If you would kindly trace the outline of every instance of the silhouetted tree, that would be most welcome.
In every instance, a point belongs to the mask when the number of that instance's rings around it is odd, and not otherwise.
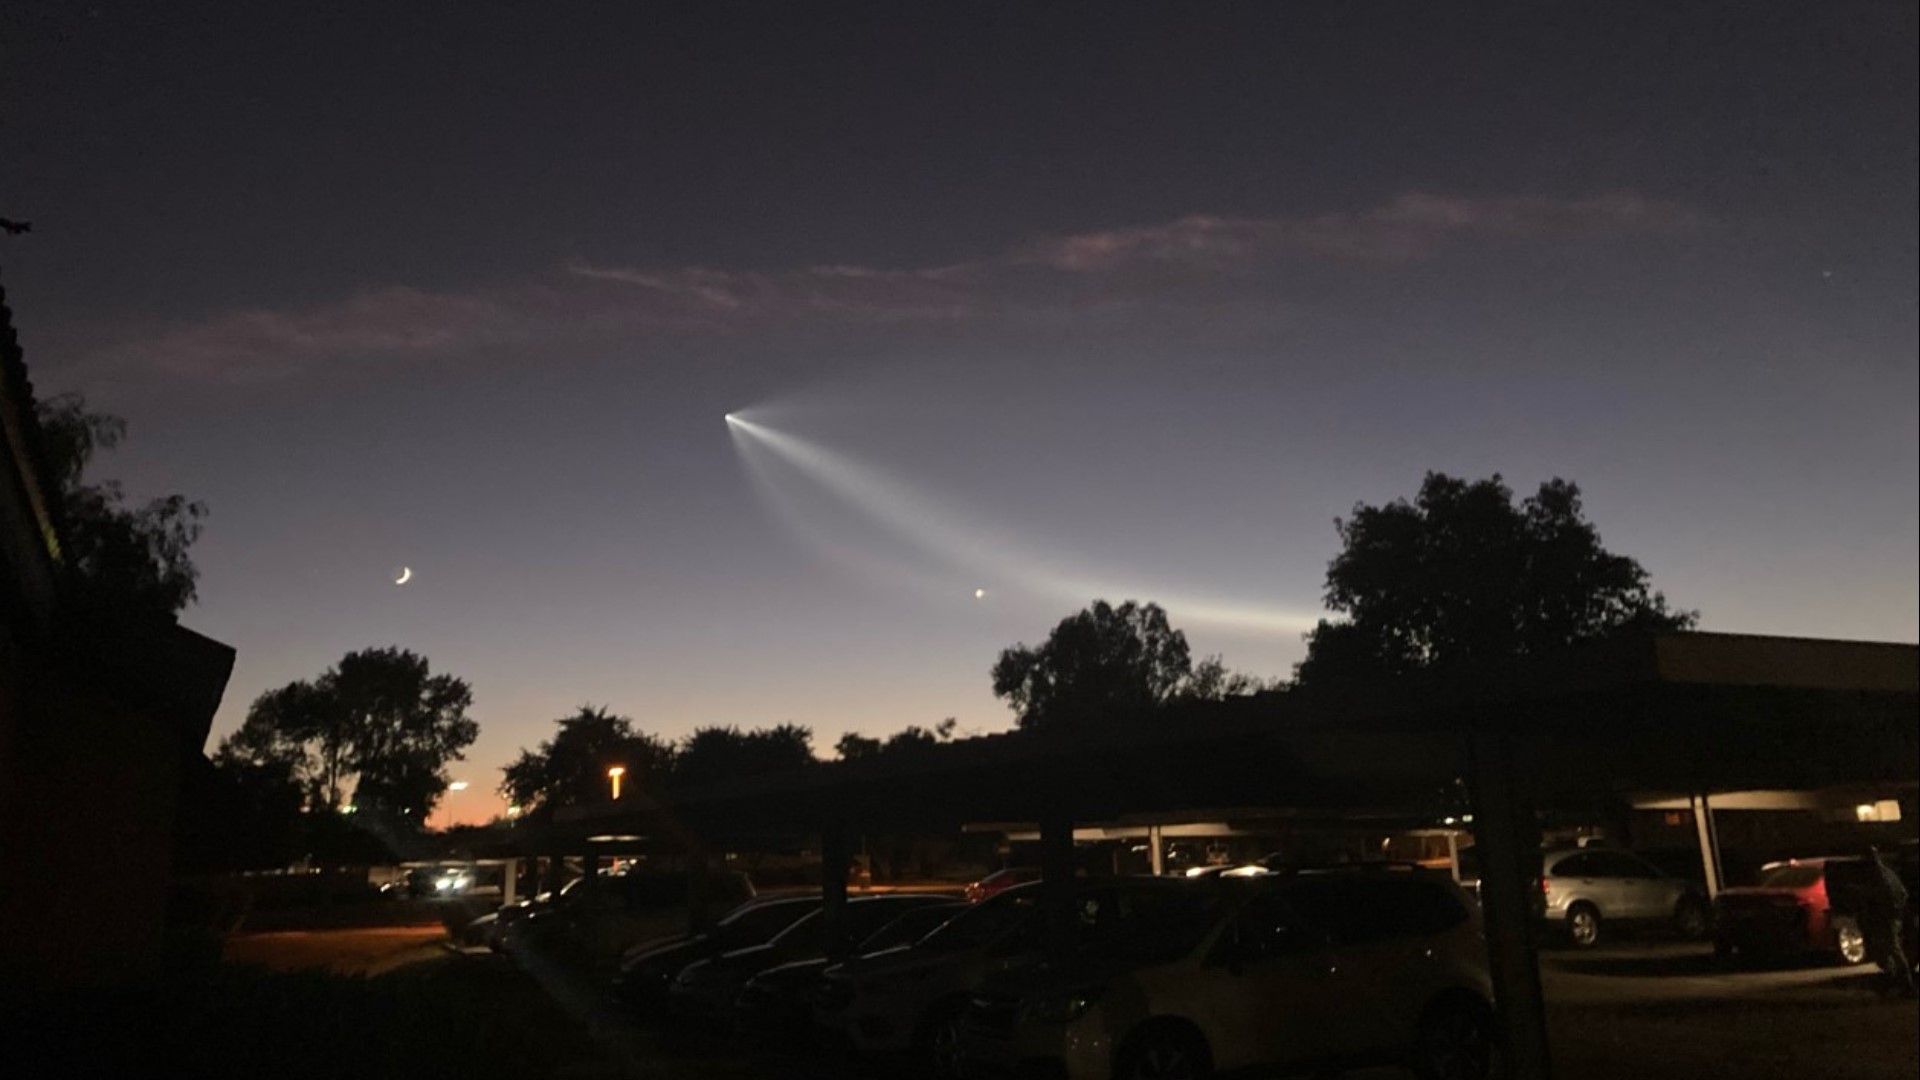
[[[847,732],[835,743],[835,751],[838,758],[844,761],[868,759],[876,757],[884,751],[885,743],[882,739],[853,732]]]
[[[314,806],[339,810],[347,779],[354,780],[354,804],[363,811],[423,823],[446,788],[445,766],[477,738],[478,724],[465,714],[473,699],[467,683],[450,675],[432,675],[426,659],[405,649],[387,648],[352,652],[313,682],[297,682],[260,695],[240,728],[221,742],[215,758],[255,764],[283,763],[307,790]]]
[[[1546,652],[1634,631],[1690,628],[1698,614],[1670,609],[1663,595],[1651,589],[1647,572],[1636,560],[1606,551],[1594,526],[1585,519],[1577,485],[1555,478],[1518,504],[1500,476],[1472,482],[1429,472],[1416,498],[1378,506],[1356,505],[1349,519],[1335,521],[1343,545],[1326,572],[1325,603],[1345,619],[1321,621],[1308,636],[1308,655],[1295,671],[1302,689],[1336,689],[1406,673]]]
[[[180,855],[175,868],[193,873],[286,867],[310,849],[304,836],[303,791],[284,762],[256,763],[228,758],[216,759],[208,778],[183,788],[177,836]]]
[[[349,716],[331,696],[311,681],[298,681],[263,693],[255,699],[242,726],[222,741],[213,758],[217,765],[253,765],[278,769],[297,785],[311,805],[337,807],[342,801],[350,743]]]
[[[118,481],[87,482],[86,473],[98,452],[116,447],[126,436],[126,422],[118,417],[88,411],[84,397],[66,393],[35,405],[46,456],[63,510],[65,529],[63,554],[78,590],[85,595],[123,608],[173,617],[195,600],[198,572],[187,551],[200,535],[206,505],[177,494],[154,499],[137,506],[129,505]]]
[[[556,720],[557,734],[532,751],[523,749],[519,757],[504,769],[500,792],[528,813],[542,814],[555,808],[603,801],[611,795],[607,770],[617,764],[627,769],[622,785],[633,790],[663,781],[671,772],[675,750],[669,743],[636,730],[631,719],[610,713],[605,707],[582,706],[571,716]]]
[[[1189,675],[1177,689],[1175,695],[1179,700],[1206,701],[1219,701],[1234,697],[1246,696],[1277,687],[1280,680],[1267,680],[1241,672],[1232,671],[1226,667],[1221,656],[1207,656],[1194,665]]]
[[[993,690],[1016,712],[1020,728],[1034,728],[1158,706],[1173,700],[1193,673],[1185,634],[1170,627],[1164,611],[1157,604],[1128,601],[1116,607],[1099,600],[1090,607],[1059,622],[1043,645],[1035,647],[1022,643],[1003,651],[992,670]]]
[[[956,718],[947,718],[930,729],[912,725],[884,739],[861,735],[853,732],[845,733],[835,745],[837,756],[842,760],[855,760],[920,752],[951,740],[957,725]]]
[[[710,726],[697,729],[681,743],[674,759],[674,778],[677,783],[698,786],[741,777],[767,776],[798,773],[818,763],[812,752],[812,731],[804,726],[783,724],[770,728],[743,732],[734,726]]]

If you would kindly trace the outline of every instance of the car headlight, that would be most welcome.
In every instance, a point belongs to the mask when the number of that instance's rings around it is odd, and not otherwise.
[[[1088,1011],[1106,992],[1106,986],[1095,985],[1079,988],[1066,993],[1052,995],[1035,1001],[1028,1007],[1028,1015],[1034,1019],[1045,1023],[1064,1024],[1076,1021]]]

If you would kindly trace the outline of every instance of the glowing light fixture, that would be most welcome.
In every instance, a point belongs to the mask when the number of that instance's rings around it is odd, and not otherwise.
[[[609,768],[607,772],[611,785],[611,798],[616,801],[620,798],[621,790],[621,781],[626,772],[625,767],[616,765]]]

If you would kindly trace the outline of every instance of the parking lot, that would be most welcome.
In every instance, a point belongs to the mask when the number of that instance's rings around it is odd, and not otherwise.
[[[1702,1077],[1829,1077],[1863,1080],[1914,1076],[1920,1067],[1920,1013],[1912,999],[1882,995],[1877,973],[1867,965],[1848,967],[1817,961],[1735,968],[1716,962],[1706,944],[1645,940],[1612,943],[1590,951],[1548,949],[1541,958],[1556,1076],[1576,1080],[1627,1077],[1633,1080],[1697,1080]],[[723,1037],[697,1037],[647,1024],[633,1024],[603,1013],[590,1020],[575,1013],[609,1053],[634,1074],[673,1080],[922,1080],[915,1064],[902,1060],[871,1060],[785,1043],[749,1049]],[[513,962],[482,949],[452,958],[456,968],[496,976]],[[551,998],[570,994],[547,973],[535,978],[519,973],[523,993]],[[1342,1074],[1353,1080],[1381,1080],[1408,1075],[1398,1069],[1366,1069]],[[318,935],[304,936],[300,955],[312,958]]]
[[[1541,958],[1556,1076],[1568,1080],[1697,1080],[1704,1077],[1814,1077],[1854,1080],[1909,1078],[1920,1072],[1920,1011],[1912,999],[1882,997],[1871,968],[1807,964],[1729,971],[1716,967],[1709,948],[1693,944],[1629,942],[1584,953],[1550,951]],[[842,1077],[909,1080],[916,1075],[906,1062],[860,1062],[843,1057],[797,1057],[784,1047],[758,1055],[720,1044],[665,1048],[655,1035],[642,1035],[638,1045],[646,1047],[659,1076],[688,1079],[765,1077],[774,1080],[831,1080]],[[1403,1069],[1370,1069],[1347,1073],[1348,1080],[1405,1078]]]
[[[1629,1077],[1643,1078],[1720,1076],[1858,1078],[1911,1077],[1920,1069],[1920,1036],[1913,999],[1883,997],[1873,968],[1811,963],[1729,971],[1716,964],[1709,949],[1696,945],[1629,943],[1588,953],[1547,953],[1541,961],[1557,1077]]]

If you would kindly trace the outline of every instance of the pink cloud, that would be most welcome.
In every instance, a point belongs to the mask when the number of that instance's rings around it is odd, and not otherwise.
[[[153,331],[126,331],[92,354],[96,362],[154,368],[183,377],[266,378],[345,360],[447,355],[503,345],[581,340],[589,336],[727,335],[801,324],[875,325],[964,321],[1013,312],[1070,313],[1145,302],[1210,306],[1209,284],[1245,283],[1263,265],[1302,260],[1393,267],[1439,257],[1449,245],[1479,240],[1546,243],[1689,231],[1701,220],[1684,207],[1623,192],[1570,200],[1539,197],[1469,198],[1410,193],[1368,210],[1295,217],[1185,216],[1174,221],[1039,239],[990,258],[939,267],[888,269],[851,265],[818,265],[783,271],[738,271],[701,267],[619,267],[577,263],[514,285],[463,292],[434,292],[404,287],[374,289],[338,302],[295,310],[240,310]]]
[[[1085,233],[1040,241],[1018,250],[1016,260],[1074,273],[1108,272],[1143,264],[1193,264],[1223,268],[1288,258],[1329,258],[1358,262],[1405,263],[1432,257],[1450,241],[1479,237],[1543,240],[1683,231],[1700,225],[1700,218],[1684,207],[1624,193],[1574,200],[1522,197],[1476,199],[1409,193],[1368,211],[1301,217],[1234,218],[1194,215],[1163,224]]]

